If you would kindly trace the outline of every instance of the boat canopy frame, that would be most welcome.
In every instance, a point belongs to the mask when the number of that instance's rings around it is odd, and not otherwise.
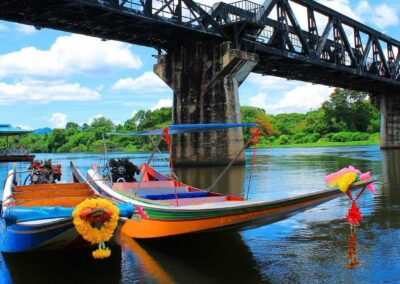
[[[253,169],[254,167],[256,150],[258,141],[259,132],[258,125],[254,123],[214,123],[212,124],[173,124],[161,129],[149,130],[133,132],[106,132],[102,134],[103,142],[104,146],[105,160],[108,160],[107,156],[108,156],[106,141],[106,136],[149,136],[154,146],[153,150],[143,171],[145,173],[149,164],[150,164],[153,159],[156,152],[161,152],[159,148],[161,141],[165,141],[167,143],[169,155],[169,164],[171,171],[171,176],[174,186],[176,204],[178,207],[178,199],[176,189],[176,181],[178,180],[174,172],[172,157],[170,138],[170,135],[192,133],[227,130],[233,128],[248,127],[252,128],[251,135],[241,149],[225,168],[221,172],[212,184],[205,190],[210,191],[217,185],[228,170],[236,161],[245,149],[252,143],[254,144],[252,162],[250,172],[249,182],[247,190],[246,201],[248,198]],[[142,183],[143,173],[135,190],[135,196]],[[160,136],[156,143],[150,136]],[[112,182],[111,175],[109,180]],[[106,169],[108,166],[107,161],[106,164]]]

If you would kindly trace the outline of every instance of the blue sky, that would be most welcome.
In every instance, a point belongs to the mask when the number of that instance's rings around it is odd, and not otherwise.
[[[140,109],[153,109],[172,104],[172,91],[156,76],[151,72],[156,60],[152,55],[157,54],[154,49],[110,41],[102,41],[98,39],[46,29],[36,30],[32,27],[0,21],[0,122],[33,129],[47,126],[52,127],[63,127],[68,120],[80,123],[89,122],[95,117],[104,116],[118,123],[122,123]],[[239,89],[241,105],[251,105],[265,108],[268,113],[303,112],[318,108],[323,101],[327,99],[333,88],[329,87],[251,74]],[[354,0],[319,0],[319,2],[366,24],[395,38],[400,39],[399,27],[400,1]],[[299,15],[305,12],[294,5],[295,12]],[[203,3],[210,5],[214,1],[204,0]]]

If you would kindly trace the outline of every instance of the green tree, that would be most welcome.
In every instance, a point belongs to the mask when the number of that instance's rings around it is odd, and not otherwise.
[[[64,128],[69,129],[78,130],[79,128],[79,124],[78,124],[74,122],[67,122],[66,127]]]
[[[350,90],[346,90],[337,88],[330,96],[329,100],[323,103],[322,108],[325,114],[325,120],[329,128],[329,132],[354,131],[367,132],[370,121],[374,118],[374,113],[377,112],[368,99],[368,95],[361,92]]]
[[[94,118],[93,121],[90,126],[91,129],[100,130],[101,130],[104,132],[110,132],[113,130],[114,126],[113,122],[111,120],[104,117],[97,117],[99,118]]]

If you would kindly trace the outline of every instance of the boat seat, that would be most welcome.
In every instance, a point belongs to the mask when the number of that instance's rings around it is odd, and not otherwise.
[[[64,190],[71,189],[88,189],[90,188],[88,184],[84,183],[67,183],[65,184],[35,184],[23,186],[16,186],[13,190],[14,192],[29,191],[35,191],[54,190],[61,190],[66,189]]]
[[[78,197],[67,197],[45,198],[23,199],[16,200],[16,205],[29,207],[32,206],[57,206],[70,207],[74,207],[76,206],[83,201],[89,197],[85,196],[80,196]]]
[[[176,197],[175,193],[169,193],[167,194],[156,194],[148,195],[150,194],[144,195],[140,194],[138,196],[145,199],[156,200],[162,200],[175,199]],[[199,191],[197,192],[189,192],[177,193],[177,198],[180,199],[189,198],[193,198],[206,197],[208,194],[208,192]]]
[[[39,190],[29,191],[18,191],[13,193],[14,200],[15,199],[25,199],[44,198],[65,197],[81,197],[85,196],[87,197],[94,196],[94,192],[92,190],[88,189],[57,189],[55,190],[43,190],[37,191]]]
[[[157,195],[170,194],[174,194],[175,192],[175,188],[177,193],[184,193],[188,192],[188,187],[186,186],[177,186],[176,188],[169,186],[170,187],[165,187],[147,188],[131,189],[119,190],[130,194],[135,194],[139,196],[146,195]]]
[[[183,206],[198,205],[208,203],[225,202],[226,200],[226,196],[205,196],[207,197],[189,198],[178,199],[178,204],[179,206]],[[163,203],[172,206],[176,206],[176,199],[174,198],[172,199],[162,200]]]
[[[146,188],[151,187],[149,188],[164,187],[170,187],[174,185],[172,181],[144,181],[140,183],[140,188]],[[118,190],[129,190],[136,189],[139,183],[140,182],[119,182],[117,183],[113,183],[113,188],[117,189]]]

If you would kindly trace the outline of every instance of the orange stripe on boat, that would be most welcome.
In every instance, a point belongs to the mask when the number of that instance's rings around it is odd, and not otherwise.
[[[267,209],[255,212],[226,216],[192,220],[180,220],[176,221],[172,220],[162,220],[142,218],[132,219],[126,221],[121,230],[125,234],[134,238],[155,238],[202,231],[232,225],[252,220],[262,216],[291,210],[291,209],[304,206],[322,201],[326,199],[332,199],[333,196],[328,196],[323,198],[315,199],[295,204],[272,209]]]

